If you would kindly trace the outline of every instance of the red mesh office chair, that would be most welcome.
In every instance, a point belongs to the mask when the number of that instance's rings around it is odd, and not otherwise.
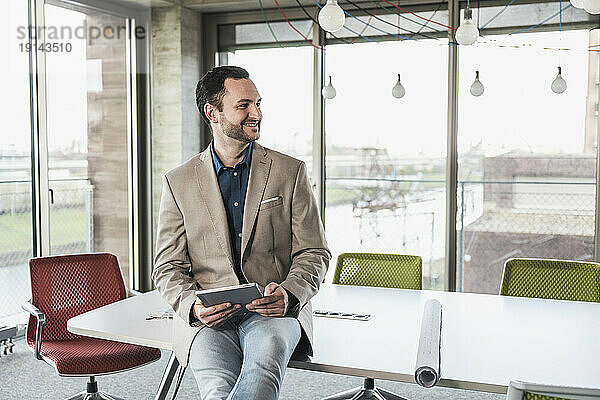
[[[30,269],[32,296],[31,303],[27,303],[22,307],[31,314],[27,329],[27,344],[33,348],[35,357],[52,365],[60,376],[88,376],[87,390],[69,398],[71,399],[119,399],[98,391],[95,376],[122,371],[144,365],[160,358],[160,349],[74,335],[67,331],[67,321],[72,317],[125,298],[126,290],[116,255],[105,253],[96,253],[35,258],[29,261]]]

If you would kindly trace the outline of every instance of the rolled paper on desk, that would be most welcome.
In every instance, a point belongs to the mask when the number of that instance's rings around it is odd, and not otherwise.
[[[421,325],[421,329],[416,362],[415,379],[417,384],[429,388],[435,386],[441,378],[441,340],[442,318],[442,307],[439,301],[431,299],[425,303]]]

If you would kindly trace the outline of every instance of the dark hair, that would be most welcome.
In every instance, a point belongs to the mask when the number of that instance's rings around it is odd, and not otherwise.
[[[219,66],[212,69],[203,76],[196,86],[196,105],[205,122],[210,126],[210,122],[204,112],[204,105],[208,103],[216,107],[219,111],[223,111],[223,97],[225,93],[225,88],[224,83],[227,78],[238,79],[249,79],[249,74],[244,68],[233,66]]]

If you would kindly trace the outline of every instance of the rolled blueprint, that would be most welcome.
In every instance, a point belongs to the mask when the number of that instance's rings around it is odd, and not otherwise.
[[[424,387],[430,388],[437,384],[441,376],[441,340],[442,318],[442,307],[439,301],[434,299],[430,299],[425,303],[421,325],[421,329],[415,368],[415,377],[416,383]]]

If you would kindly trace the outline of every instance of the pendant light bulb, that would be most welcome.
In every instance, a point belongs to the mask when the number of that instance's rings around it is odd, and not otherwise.
[[[392,94],[394,98],[402,98],[405,94],[406,92],[404,87],[401,83],[400,76],[400,74],[398,74],[398,79],[396,85],[394,86],[392,90]]]
[[[339,30],[344,26],[345,20],[345,15],[343,9],[338,5],[337,0],[327,0],[326,4],[320,11],[318,15],[318,19],[320,27],[324,30],[328,32],[335,32]]]
[[[477,27],[474,23],[472,17],[472,9],[466,9],[464,13],[464,20],[463,22],[456,31],[455,36],[457,42],[461,45],[468,46],[474,44],[477,40],[479,36],[479,31]]]
[[[335,98],[336,94],[336,90],[333,86],[332,83],[332,79],[330,75],[329,77],[329,81],[328,85],[324,86],[322,90],[322,96],[327,99],[331,99]]]
[[[558,69],[558,73],[551,85],[551,89],[554,93],[559,94],[564,93],[567,88],[567,84],[566,82],[561,75],[561,68],[559,65]]]
[[[581,9],[583,8],[583,0],[570,0],[571,5],[576,8]]]
[[[583,9],[589,13],[592,14],[600,14],[600,0],[583,0]]]
[[[484,85],[480,82],[479,77],[479,71],[476,71],[476,75],[475,79],[470,88],[470,92],[473,96],[477,97],[481,96],[484,92]]]

